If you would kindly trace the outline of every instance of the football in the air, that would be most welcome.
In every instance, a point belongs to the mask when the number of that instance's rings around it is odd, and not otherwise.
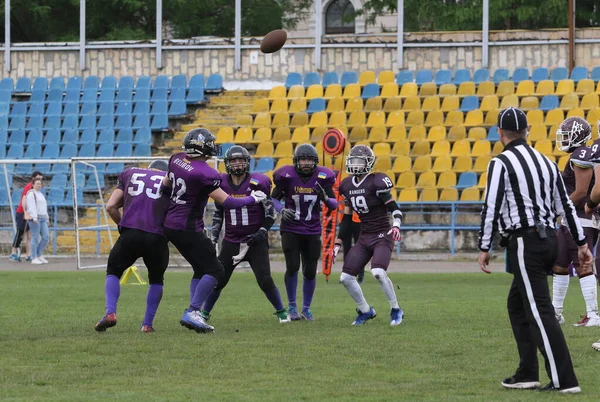
[[[262,53],[273,53],[281,49],[284,45],[287,39],[287,32],[282,29],[274,30],[265,35],[261,42],[260,49]]]

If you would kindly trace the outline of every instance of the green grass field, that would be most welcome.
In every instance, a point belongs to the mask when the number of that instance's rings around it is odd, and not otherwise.
[[[599,376],[600,355],[590,347],[600,336],[598,328],[564,327],[583,392],[576,396],[504,390],[499,382],[515,370],[518,358],[505,307],[505,299],[511,277],[505,274],[393,274],[392,279],[401,288],[398,293],[407,317],[400,327],[390,328],[388,304],[373,277],[367,277],[363,288],[368,301],[374,305],[380,316],[363,327],[349,326],[355,316],[353,303],[335,277],[329,285],[320,276],[313,311],[317,321],[280,325],[250,273],[236,273],[213,312],[214,334],[197,334],[180,326],[179,318],[188,301],[190,273],[167,272],[165,293],[155,321],[156,334],[139,333],[144,310],[146,286],[127,285],[122,287],[117,326],[104,333],[96,333],[92,328],[104,311],[103,272],[0,272],[0,400],[75,400],[79,401],[96,400],[234,400],[239,401],[356,400],[468,400],[472,401],[511,400],[600,400]],[[574,280],[567,296],[566,317],[569,323],[576,322],[584,307],[578,283]],[[275,278],[285,297],[282,274],[276,274]],[[541,373],[541,382],[546,383],[546,373]]]

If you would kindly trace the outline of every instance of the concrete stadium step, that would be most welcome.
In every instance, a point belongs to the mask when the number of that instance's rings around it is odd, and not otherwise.
[[[268,90],[233,90],[231,91],[226,91],[219,96],[220,97],[238,97],[242,96],[251,97],[266,97],[268,96],[270,91]]]

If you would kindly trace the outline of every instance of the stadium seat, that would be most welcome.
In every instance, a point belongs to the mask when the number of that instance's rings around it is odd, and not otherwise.
[[[333,98],[326,102],[323,98],[323,103],[327,104],[325,109],[327,113],[331,113],[340,111],[344,111],[344,100],[341,98]],[[310,102],[318,101],[315,105],[315,108],[320,105],[320,101],[317,100],[320,98],[318,98]],[[319,109],[321,110],[313,110],[308,113],[312,113],[315,111],[319,111],[324,109]],[[309,103],[309,109],[311,109],[311,105]]]
[[[367,121],[366,126],[369,127],[380,126],[378,125],[384,126],[385,124],[385,119],[386,117],[384,112],[382,111],[375,111],[370,113]]]
[[[566,117],[571,117],[575,116],[580,117],[585,119],[585,113],[582,109],[578,108],[574,108],[569,110]]]
[[[445,112],[449,112],[450,111],[459,109],[460,105],[459,97],[457,96],[445,96],[442,102],[441,109],[441,110]]]
[[[401,86],[400,91],[400,97],[413,97],[418,95],[418,88],[416,84],[412,83],[406,83]]]
[[[402,171],[398,176],[398,178],[395,184],[395,187],[400,188],[412,188],[416,186],[416,176],[414,172],[410,171],[406,170],[408,171]]]
[[[428,113],[425,122],[424,121],[425,126],[430,127],[444,124],[444,116],[443,111],[439,110],[433,110]],[[407,124],[410,124],[408,119],[407,117]],[[417,113],[420,111],[416,111],[414,112],[410,112],[413,113]]]
[[[437,178],[435,173],[432,171],[428,170],[426,171],[422,171],[418,178],[416,185],[417,188],[435,188]],[[422,158],[426,158],[428,157],[424,157]]]
[[[485,111],[493,110],[499,108],[499,101],[497,96],[495,95],[488,95],[484,97],[483,98],[481,102],[480,109],[480,110]]]
[[[563,96],[561,100],[560,105],[559,107],[564,110],[569,110],[574,109],[579,107],[579,96],[573,93],[569,93],[571,94],[565,95]]]
[[[389,83],[395,83],[395,79],[394,72],[389,70],[384,70],[379,73],[377,77],[377,84],[381,86],[382,86]]]
[[[375,143],[372,148],[374,153],[377,158],[384,156],[389,156],[391,153],[391,148],[389,143],[379,142],[380,143]],[[389,168],[384,170],[386,170],[391,169],[391,165]]]
[[[312,85],[321,84],[321,80],[319,74],[315,72],[307,72],[304,77],[303,84],[306,89]]]
[[[548,69],[544,67],[540,67],[533,70],[532,74],[531,79],[535,84],[539,83],[540,81],[547,80],[549,77],[549,73]]]
[[[561,109],[555,108],[556,109],[549,110],[547,114],[546,115],[545,124],[548,126],[556,125],[561,124],[564,119],[564,113]]]
[[[308,127],[299,127],[295,128],[293,133],[291,137],[291,142],[295,144],[301,143],[305,143],[309,142],[310,138],[310,133]]]
[[[448,132],[447,137],[447,138],[451,143],[465,139],[466,139],[466,129],[464,126],[460,125],[453,125],[455,126],[451,126]]]
[[[60,150],[58,143],[50,143],[45,146],[41,157],[44,159],[57,159],[59,158]]]
[[[463,98],[460,108],[460,111],[465,112],[467,112],[473,110],[478,109],[479,105],[479,101],[477,97],[478,96],[468,96]]]
[[[26,135],[24,130],[22,129],[20,130],[16,130],[10,133],[10,136],[7,143],[8,145],[17,144],[24,144],[25,142]],[[3,132],[7,132],[4,129]]]
[[[323,87],[327,88],[329,85],[334,84],[339,84],[339,80],[338,75],[336,72],[325,72],[323,76],[322,85]]]
[[[600,107],[599,98],[598,99],[598,94],[592,93],[588,93],[590,94],[586,94],[582,97],[580,107],[585,110],[595,109],[596,108]]]
[[[504,109],[509,107],[513,107],[518,108],[519,106],[519,98],[515,95],[507,95],[502,98],[499,108]]]
[[[186,95],[186,89],[185,87],[183,88],[172,88],[167,98],[170,102],[179,100],[181,101],[185,101]]]
[[[461,189],[463,189],[473,187],[477,185],[477,174],[473,172],[465,172],[460,175],[456,188]]]
[[[286,127],[280,127],[276,129],[275,129],[272,140],[275,143],[283,142],[292,140],[291,139],[291,135],[290,128]]]
[[[391,113],[395,112],[400,111],[401,107],[401,99],[398,97],[394,97],[392,98],[387,98],[385,101],[383,109],[386,112]]]
[[[537,85],[535,94],[539,96],[548,95],[554,94],[554,82],[551,80],[543,80],[545,81],[540,81]]]
[[[594,81],[595,82],[599,82],[600,80],[600,66],[597,66],[593,68],[590,75],[590,79]],[[17,83],[18,85],[18,82]]]
[[[552,155],[553,151],[552,145],[552,141],[548,139],[544,139],[536,142],[534,148],[544,155]]]
[[[314,84],[316,85],[312,85],[307,89],[305,97],[309,100],[317,98],[322,98],[324,95],[323,91],[323,87],[319,84]]]
[[[363,89],[361,96],[364,99],[368,99],[370,98],[379,96],[379,85],[375,83],[368,83]]]
[[[420,110],[414,110],[410,112],[409,112],[406,118],[406,124],[407,126],[418,125],[423,125],[424,123],[424,112]]]
[[[482,83],[482,82],[489,81],[490,79],[490,73],[488,69],[486,68],[481,68],[477,70],[476,70],[473,75],[473,80],[474,84],[478,85]]]
[[[205,89],[205,91],[209,92],[214,93],[222,92],[224,88],[223,85],[223,78],[221,74],[215,73],[209,76],[206,82]],[[299,84],[300,85],[301,83],[301,78]]]
[[[278,158],[289,158],[293,157],[294,150],[293,143],[290,141],[285,141],[277,144],[275,151],[273,155]]]
[[[18,94],[23,93],[30,93],[31,91],[31,79],[28,77],[21,77],[17,79],[14,91],[13,92]]]
[[[406,129],[404,125],[396,125],[391,128],[388,136],[387,141],[395,143],[395,142],[399,141],[406,140],[407,136]]]
[[[490,155],[491,153],[491,145],[489,141],[485,140],[479,140],[474,143],[471,153],[471,155],[474,157],[485,155]]]
[[[172,89],[181,88],[187,88],[187,79],[186,75],[182,74],[178,74],[180,75],[176,75],[171,78],[170,88]],[[104,81],[103,79],[103,83],[104,85]],[[103,84],[102,87],[104,86]]]
[[[430,111],[440,109],[440,98],[437,96],[427,96],[424,100],[422,105],[421,108],[423,111]]]
[[[48,79],[45,77],[38,77],[34,80],[32,88],[32,92],[37,90],[41,91],[45,91],[44,92],[48,90]]]
[[[487,170],[480,175],[477,187],[481,189],[485,189],[487,184]]]
[[[523,97],[521,100],[521,109],[525,110],[529,110],[538,109],[539,107],[539,100],[537,97],[533,96],[526,96],[528,97]]]
[[[271,127],[276,128],[278,127],[289,126],[290,122],[290,118],[288,113],[286,112],[277,112],[273,117],[273,119],[271,123]]]
[[[30,145],[31,144],[41,144],[43,139],[43,132],[40,126],[40,128],[30,131],[28,135],[27,136],[26,144]]]
[[[557,67],[552,70],[549,80],[553,81],[555,83],[559,82],[561,80],[568,79],[568,69],[563,67]]]
[[[540,104],[539,109],[546,112],[559,107],[559,98],[555,95],[545,95],[542,99]],[[545,81],[548,82],[550,81]]]
[[[204,94],[204,87],[190,87],[185,100],[187,104],[197,104],[205,101],[206,100]]]
[[[558,166],[561,171],[565,171],[564,170],[566,166],[569,161],[570,157],[569,155],[564,155],[560,157],[558,162],[557,163]]]
[[[464,125],[467,126],[478,126],[483,124],[483,112],[479,109],[475,109],[477,110],[472,110],[467,113],[465,118]]]
[[[456,173],[449,169],[446,171],[441,172],[439,176],[438,175],[437,187],[440,188],[445,188],[454,187],[457,183]]]
[[[133,105],[132,102],[119,102],[121,103],[117,103],[117,108],[115,112],[114,111],[115,116],[128,115],[132,115],[132,109]]]
[[[326,87],[325,91],[324,98],[341,98],[342,96],[342,87],[338,84],[330,84],[330,85]]]
[[[427,137],[427,140],[431,142],[446,140],[446,127],[442,125],[435,125],[437,126],[432,126],[429,130]],[[448,155],[450,150],[448,148]]]
[[[114,126],[115,129],[117,130],[131,128],[132,126],[132,115],[119,115]]]
[[[453,111],[449,111],[446,117],[445,125],[448,126],[462,125],[464,121],[464,114],[462,111],[458,110],[451,110]]]
[[[547,139],[547,133],[546,126],[543,124],[531,124],[531,128],[528,135],[527,139],[532,142],[536,142],[540,140]]]
[[[410,155],[416,157],[420,156],[429,155],[430,153],[430,144],[427,140],[423,140],[415,142],[410,151]]]
[[[0,82],[0,90],[2,91],[13,92],[14,88],[14,82],[12,78],[10,77],[4,77]]]
[[[469,141],[465,139],[466,140],[460,140],[455,142],[452,149],[451,154],[452,157],[457,157],[465,155],[470,155],[470,143]]]
[[[457,157],[454,162],[453,169],[451,169],[455,172],[459,173],[468,172],[472,170],[472,159],[470,155],[463,155]]]
[[[350,115],[348,119],[347,126],[351,127],[359,125],[363,125],[363,127],[366,123],[366,116],[365,112],[361,111],[355,111],[350,114]],[[319,125],[326,125],[324,124],[316,124]],[[326,117],[325,116],[325,121],[327,121]]]
[[[439,86],[442,85],[450,83],[452,80],[452,73],[449,71],[451,70],[443,69],[442,70],[438,70],[435,75],[435,79],[434,80],[435,84]]]
[[[102,130],[108,128],[113,128],[114,126],[115,120],[113,115],[101,115],[97,123],[96,128],[100,130]],[[144,117],[142,116],[139,116],[135,118],[137,122],[140,117]],[[63,128],[65,128],[64,125],[64,121],[63,124]],[[73,127],[68,127],[71,128]],[[133,127],[136,128],[138,127]]]
[[[271,157],[263,157],[258,160],[255,167],[255,171],[263,173],[273,170],[274,166],[274,159]]]
[[[435,188],[423,188],[420,193],[419,200],[421,202],[438,202],[438,190]]]
[[[396,76],[396,83],[399,85],[403,85],[406,83],[413,83],[414,81],[414,75],[413,71],[409,70],[401,70]]]
[[[349,85],[352,84],[358,84],[358,78],[356,72],[352,71],[346,71],[341,74],[340,84],[343,89],[344,88]]]
[[[476,187],[470,187],[472,188],[467,188],[462,191],[460,197],[460,201],[463,202],[479,202],[480,200],[480,196],[479,189]]]
[[[288,111],[290,113],[294,113],[303,112],[307,110],[307,106],[306,99],[304,98],[297,98],[291,100]],[[286,104],[282,106],[282,110],[277,110],[280,111],[286,111],[284,107],[287,107],[287,100],[283,99],[281,101]],[[272,114],[275,110],[271,110]],[[273,102],[277,102],[277,100]]]
[[[405,140],[400,140],[395,142],[394,141],[394,145],[392,149],[392,155],[399,156],[407,156],[411,154],[411,146],[409,141]],[[426,152],[427,154],[429,151],[427,147]]]
[[[456,85],[460,85],[461,83],[471,81],[471,77],[470,70],[468,69],[459,69],[455,71],[454,76],[452,83]]]
[[[344,91],[342,97],[345,99],[349,99],[362,96],[361,95],[361,93],[359,84],[352,83],[347,85],[344,89]]]
[[[114,115],[114,104],[111,100],[111,102],[106,102],[100,103],[100,107],[98,109],[97,114],[98,116],[105,115]]]
[[[134,87],[134,78],[131,76],[121,76],[119,80],[118,85],[119,93],[121,90],[125,90],[129,89],[132,90]]]
[[[117,144],[126,143],[130,144],[133,143],[133,130],[130,128],[120,129],[119,131],[114,142]]]
[[[452,159],[449,154],[449,142],[448,144],[448,153],[444,155],[437,156],[434,162],[433,166],[432,171],[438,173],[445,172],[451,170],[452,166]],[[434,144],[434,149],[431,156],[434,157],[435,148],[437,143]]]
[[[147,156],[151,156],[151,149],[150,144],[138,144],[133,152],[133,156],[139,157]],[[121,156],[120,152],[125,156],[131,155],[131,144],[120,144],[117,149],[116,156]],[[121,147],[125,147],[122,150]]]
[[[296,127],[301,126],[308,125],[309,121],[309,118],[307,113],[303,112],[298,112],[293,114],[290,124],[291,127]],[[319,113],[327,113],[325,112],[316,112]]]
[[[339,111],[331,114],[329,120],[329,126],[335,127],[346,126],[347,122],[346,121],[346,113],[343,111]]]
[[[437,93],[437,87],[435,83],[429,82],[425,82],[420,86],[419,91],[419,96],[422,97],[430,96],[438,94]]]
[[[27,115],[28,117],[39,116],[43,116],[45,107],[44,103],[39,102],[31,104],[29,110],[27,111]],[[2,114],[6,114],[7,115],[9,114],[8,110],[9,104],[4,104],[2,105],[6,105],[6,109],[2,110]],[[63,105],[57,104],[61,107]],[[14,112],[14,108],[13,106],[13,110]]]
[[[439,95],[442,96],[446,96],[444,97],[456,95],[457,89],[455,84],[444,84],[440,86],[439,91]]]
[[[518,84],[523,81],[525,80],[529,80],[529,71],[527,68],[521,67],[520,68],[516,68],[513,73],[512,81]]]
[[[492,81],[496,84],[498,84],[503,81],[508,81],[510,78],[510,74],[508,70],[506,69],[496,69],[493,76]]]
[[[325,126],[318,126],[320,127],[315,127],[312,131],[311,136],[310,138],[311,142],[317,143],[322,145],[321,143],[322,139],[328,128]],[[345,127],[339,127],[337,128],[345,134],[343,135],[347,135],[347,128]]]
[[[403,188],[400,192],[398,198],[398,202],[403,203],[412,203],[417,202],[418,198],[418,193],[416,188]]]
[[[534,94],[535,92],[535,85],[533,81],[531,80],[523,80],[517,85],[516,94],[517,95],[521,97],[530,96]]]
[[[561,96],[563,95],[572,94],[575,90],[575,86],[574,81],[569,79],[565,79],[558,82],[555,92],[555,95]]]
[[[257,143],[266,142],[270,142],[272,139],[272,130],[269,128],[262,127],[264,128],[260,128],[254,133],[254,137],[252,141],[253,142]]]
[[[468,138],[470,141],[485,140],[487,137],[487,132],[485,128],[481,127],[472,127],[471,129],[470,127],[468,134]]]
[[[471,82],[464,82],[459,85],[459,87],[456,95],[463,96],[475,95],[476,93],[475,83]]]
[[[513,94],[515,93],[515,87],[513,82],[511,81],[503,81],[498,84],[498,86],[496,90],[496,95],[500,97]]]
[[[221,127],[217,133],[215,143],[218,144],[222,144],[230,142],[234,142],[234,136],[233,129],[230,127]]]
[[[365,104],[364,109],[367,112],[380,111],[382,110],[382,98],[380,97],[373,97],[368,99],[367,99]]]
[[[384,98],[396,97],[399,93],[399,88],[397,84],[392,82],[393,83],[387,83],[383,85],[380,96]]]
[[[410,96],[405,99],[404,102],[402,109],[408,111],[416,110],[420,110],[421,108],[421,102],[419,97],[417,96]]]
[[[431,156],[427,155],[423,155],[415,158],[413,164],[412,171],[416,173],[420,173],[425,172],[431,170],[432,166]],[[435,184],[435,180],[434,178],[434,182]]]
[[[168,89],[166,88],[157,88],[152,91],[150,99],[151,102],[162,101],[166,101],[168,98]]]
[[[425,69],[417,71],[415,79],[415,83],[419,86],[423,85],[425,83],[429,83],[433,81],[433,75],[432,71],[427,69]]]
[[[374,71],[362,71],[360,75],[358,81],[359,85],[364,87],[365,86],[369,84],[373,84],[377,85],[376,82],[376,76]]]
[[[92,75],[91,75],[87,77],[86,78],[83,84],[83,89],[91,89],[98,90],[99,88],[99,80],[98,76]]]

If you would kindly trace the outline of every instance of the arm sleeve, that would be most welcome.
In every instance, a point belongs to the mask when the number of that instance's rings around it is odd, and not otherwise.
[[[347,237],[349,235],[349,231],[352,223],[352,215],[350,214],[344,214],[344,215],[340,224],[339,232],[338,237],[339,239],[343,239]]]
[[[505,180],[505,169],[503,164],[496,159],[492,159],[488,166],[488,175],[485,199],[481,214],[481,223],[479,235],[479,249],[486,252],[490,250],[494,232],[496,228],[500,209],[504,198]]]
[[[272,199],[269,198],[263,202],[263,206],[265,211],[265,219],[263,223],[263,227],[268,230],[271,228],[274,223],[276,215],[274,204]]]
[[[222,228],[223,222],[223,208],[219,205],[215,203],[215,210],[213,213],[212,226],[211,230],[212,238],[213,242],[217,243]]]
[[[554,164],[555,170],[556,182],[554,187],[554,191],[553,195],[555,203],[555,207],[557,211],[567,223],[567,225],[573,238],[578,246],[583,246],[586,242],[586,237],[578,217],[576,214],[575,207],[567,194],[563,179],[557,166]]]

